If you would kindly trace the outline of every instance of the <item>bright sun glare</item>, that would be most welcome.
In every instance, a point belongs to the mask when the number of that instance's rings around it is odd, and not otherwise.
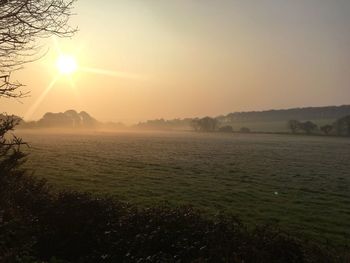
[[[117,77],[128,78],[139,78],[139,75],[130,74],[123,72],[106,70],[97,68],[83,67],[80,65],[78,65],[76,57],[73,55],[65,53],[61,53],[61,50],[56,40],[54,39],[55,43],[56,51],[58,55],[55,65],[58,73],[42,93],[30,108],[25,115],[25,119],[29,119],[50,91],[55,85],[58,80],[62,77],[67,77],[69,81],[70,85],[74,90],[75,84],[73,79],[71,76],[77,71],[97,74]]]
[[[74,56],[63,54],[58,57],[56,64],[58,71],[63,75],[70,75],[74,73],[77,69],[77,62]]]

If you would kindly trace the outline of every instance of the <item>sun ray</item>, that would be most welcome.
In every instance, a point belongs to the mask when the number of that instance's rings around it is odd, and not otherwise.
[[[69,78],[69,82],[74,91],[76,91],[76,86],[71,76],[69,76],[68,80]]]
[[[24,119],[29,120],[32,116],[33,114],[41,103],[45,98],[49,92],[53,87],[59,78],[59,76],[56,76],[35,102],[29,109],[26,114],[25,113]]]
[[[79,103],[80,108],[85,108],[85,104],[84,104],[78,91],[74,82],[73,78],[71,76],[68,78],[72,89],[77,102]]]
[[[115,77],[120,78],[137,79],[142,80],[140,79],[144,79],[144,77],[140,75],[130,73],[119,71],[113,71],[95,68],[85,67],[79,67],[79,69],[78,70],[83,72],[97,74]]]

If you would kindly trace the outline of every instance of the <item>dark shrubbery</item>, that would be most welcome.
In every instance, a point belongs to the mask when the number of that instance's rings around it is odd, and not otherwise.
[[[328,250],[323,250],[314,245],[308,244],[270,227],[258,227],[250,231],[237,219],[225,216],[219,216],[209,219],[193,208],[187,207],[174,208],[158,207],[143,209],[106,197],[100,198],[86,193],[68,192],[53,193],[44,182],[29,176],[25,176],[22,171],[12,171],[11,174],[2,173],[0,179],[0,262],[270,262],[345,262],[344,259],[338,258]]]

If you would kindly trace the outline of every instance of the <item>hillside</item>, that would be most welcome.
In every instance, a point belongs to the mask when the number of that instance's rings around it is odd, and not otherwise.
[[[314,107],[296,108],[276,110],[258,111],[246,112],[238,112],[230,113],[225,116],[218,117],[219,120],[224,122],[247,121],[267,122],[274,121],[286,121],[291,119],[302,120],[321,120],[338,119],[345,116],[350,114],[350,105],[344,105],[340,106]]]

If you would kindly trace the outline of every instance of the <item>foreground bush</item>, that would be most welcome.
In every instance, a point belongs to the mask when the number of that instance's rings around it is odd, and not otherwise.
[[[258,227],[250,231],[236,218],[219,216],[209,219],[202,216],[197,210],[187,207],[176,208],[160,207],[143,209],[108,198],[99,198],[85,193],[67,192],[53,193],[43,181],[24,175],[21,170],[1,173],[0,180],[0,262],[246,262],[346,262],[346,258],[327,249],[323,249],[299,240],[270,227]]]

